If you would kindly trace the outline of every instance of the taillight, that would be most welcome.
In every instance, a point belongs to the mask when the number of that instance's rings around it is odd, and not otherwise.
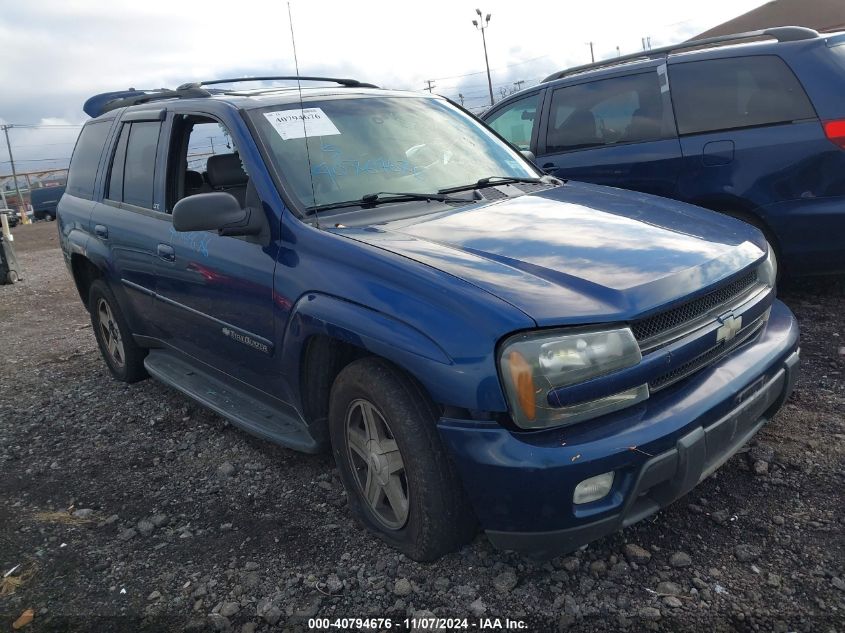
[[[823,126],[826,137],[841,148],[845,149],[845,119],[827,121],[823,123]]]

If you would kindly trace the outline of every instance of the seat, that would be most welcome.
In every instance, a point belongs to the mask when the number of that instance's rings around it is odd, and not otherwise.
[[[625,133],[620,140],[624,142],[636,142],[656,139],[661,137],[661,120],[652,112],[642,107],[636,110],[633,114],[630,122],[626,129]]]
[[[184,197],[201,193],[205,193],[213,190],[204,180],[202,174],[196,171],[188,170],[185,172],[184,187]]]
[[[547,141],[549,148],[558,151],[601,144],[596,131],[596,122],[594,114],[588,110],[579,110],[574,112],[556,129],[550,131]]]
[[[209,157],[207,161],[207,175],[210,186],[216,191],[222,191],[232,194],[238,201],[241,207],[245,206],[246,191],[249,178],[243,168],[238,153],[217,155]]]

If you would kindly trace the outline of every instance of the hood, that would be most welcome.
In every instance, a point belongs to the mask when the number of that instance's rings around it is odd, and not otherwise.
[[[419,218],[354,229],[336,229],[338,233],[429,265],[480,287],[523,311],[541,326],[626,320],[703,290],[763,259],[767,246],[760,232],[749,225],[717,213],[668,199],[595,185],[572,182],[562,187],[478,206],[469,206]]]

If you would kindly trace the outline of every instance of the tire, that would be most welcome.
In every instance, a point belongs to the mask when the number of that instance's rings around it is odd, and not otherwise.
[[[343,369],[334,382],[330,395],[329,427],[333,452],[348,497],[350,511],[359,522],[385,542],[417,561],[431,561],[462,546],[477,533],[477,524],[453,465],[443,446],[436,428],[437,411],[418,384],[398,368],[381,359],[371,357],[355,361]],[[363,418],[369,414],[376,433],[367,433],[368,425]],[[370,490],[376,504],[367,500],[364,490]],[[405,492],[405,501],[397,503],[399,492]]]
[[[44,219],[49,222],[56,220],[55,219],[55,218],[52,214],[48,213],[46,213]]]
[[[148,377],[143,365],[147,350],[136,345],[127,323],[111,290],[103,280],[97,279],[90,285],[88,307],[91,317],[92,325],[101,354],[114,378],[127,383],[133,383]]]
[[[6,280],[6,284],[14,284],[19,281],[19,277],[17,272],[13,270],[7,271]]]

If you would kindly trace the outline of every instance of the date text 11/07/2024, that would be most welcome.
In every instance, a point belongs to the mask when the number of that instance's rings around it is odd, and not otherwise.
[[[464,630],[487,631],[507,630],[520,631],[529,630],[526,620],[494,617],[464,618],[414,617],[410,618],[376,618],[313,618],[308,621],[308,630],[325,631],[335,630],[340,631],[379,631],[389,629],[404,631],[460,631]]]

